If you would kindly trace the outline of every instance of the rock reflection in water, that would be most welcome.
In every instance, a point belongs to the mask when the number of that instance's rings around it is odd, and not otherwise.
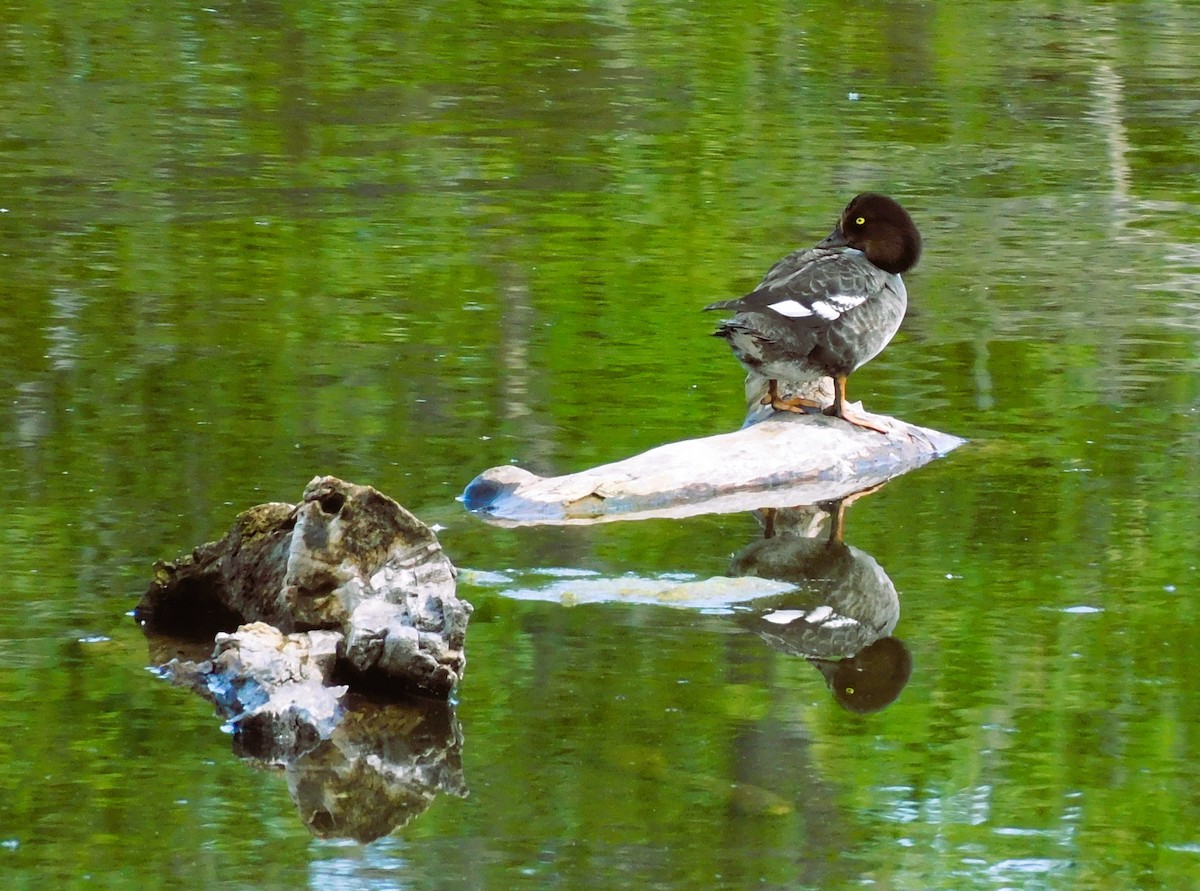
[[[290,793],[303,820],[313,833],[323,838],[351,838],[364,843],[387,835],[426,810],[438,794],[446,793],[465,798],[468,793],[462,766],[462,732],[452,706],[442,701],[414,700],[407,703],[355,701],[332,736],[298,758],[283,763]]]
[[[888,575],[871,556],[843,541],[845,501],[823,506],[765,510],[758,513],[765,535],[733,557],[730,575],[767,578],[797,584],[797,590],[756,604],[753,612],[740,614],[738,623],[784,653],[804,657],[822,673],[836,701],[848,710],[861,713],[880,710],[895,700],[911,676],[912,660],[906,644],[891,635],[899,618],[899,597]],[[822,521],[828,517],[829,533],[821,534]]]
[[[337,634],[325,630],[285,635],[265,623],[252,623],[231,634],[219,634],[213,656],[200,662],[181,657],[187,649],[151,636],[151,652],[179,654],[156,669],[162,676],[212,701],[232,734],[234,754],[267,767],[282,770],[303,822],[318,836],[367,842],[388,834],[425,810],[440,792],[464,797],[468,794],[462,766],[463,735],[452,704],[437,698],[411,696],[382,698],[355,693],[336,681]]]

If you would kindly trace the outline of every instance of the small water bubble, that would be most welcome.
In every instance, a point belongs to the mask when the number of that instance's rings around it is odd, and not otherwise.
[[[850,101],[858,101],[860,97],[860,93],[853,91],[847,93],[847,99]]]

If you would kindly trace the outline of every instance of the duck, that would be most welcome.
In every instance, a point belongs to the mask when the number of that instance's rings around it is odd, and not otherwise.
[[[907,308],[907,291],[901,275],[916,266],[922,251],[921,234],[908,212],[893,198],[873,191],[856,195],[843,210],[833,231],[813,247],[795,251],[773,264],[755,289],[743,297],[711,303],[703,311],[731,310],[736,314],[720,323],[713,335],[725,339],[745,370],[768,378],[767,394],[760,401],[774,410],[801,413],[818,410],[862,428],[886,433],[887,429],[847,408],[846,385],[849,375],[878,355],[897,333]],[[806,398],[782,398],[779,381],[808,381],[825,377],[833,379],[833,403],[826,408]]]

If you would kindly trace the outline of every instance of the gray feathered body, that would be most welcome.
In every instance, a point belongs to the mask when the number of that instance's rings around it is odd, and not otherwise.
[[[736,300],[721,301],[707,306],[705,310],[730,309],[736,314],[720,324],[715,334],[728,341],[736,357],[746,369],[772,379],[804,380],[827,376],[846,376],[876,356],[890,342],[900,325],[907,307],[907,292],[900,276],[873,265],[861,251],[847,247],[819,247],[795,251],[774,264],[753,292]]]

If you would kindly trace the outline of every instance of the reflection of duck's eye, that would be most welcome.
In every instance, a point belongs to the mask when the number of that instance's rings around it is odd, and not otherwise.
[[[850,687],[845,687],[845,694],[849,696],[854,694],[856,688]]]
[[[855,224],[861,226],[865,224],[865,217],[860,217],[855,219]]]

